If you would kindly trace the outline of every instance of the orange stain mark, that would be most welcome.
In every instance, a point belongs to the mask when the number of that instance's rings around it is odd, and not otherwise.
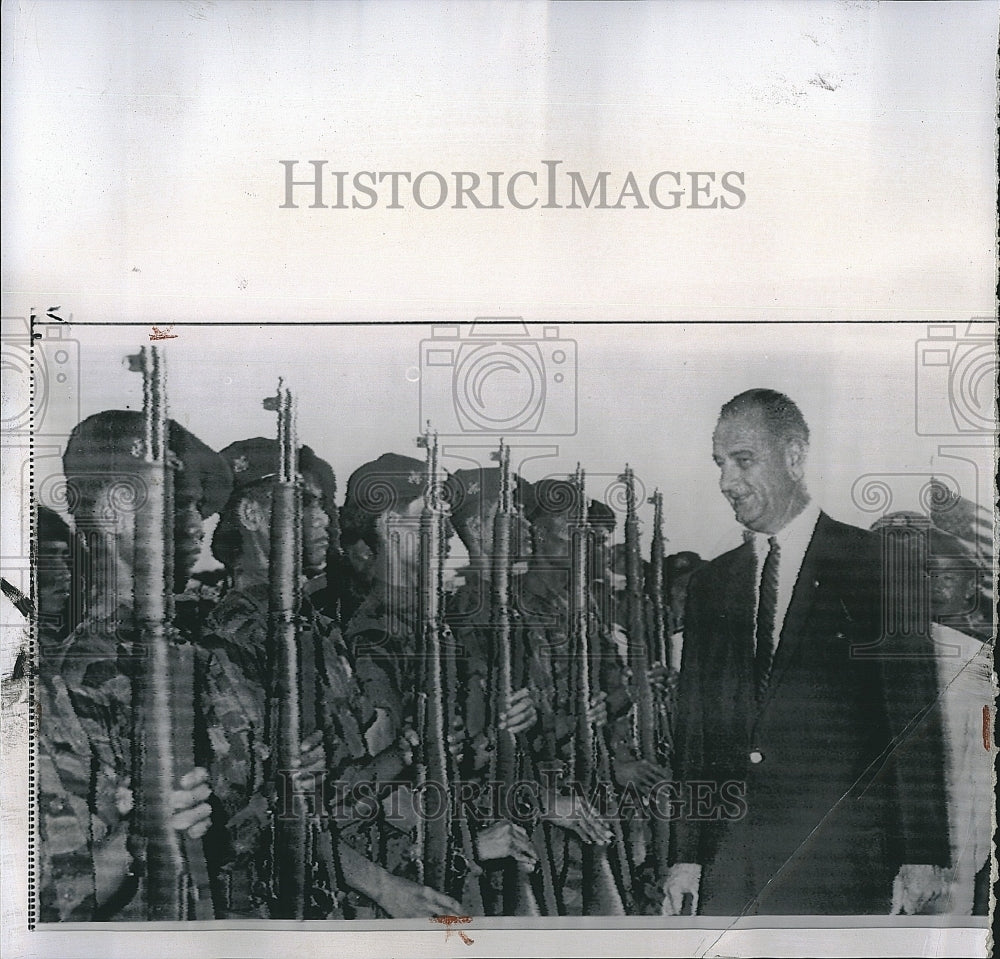
[[[459,924],[469,924],[472,920],[472,916],[467,916],[442,915],[431,917],[431,921],[445,925],[446,929],[446,941],[456,932],[466,945],[474,944],[474,940],[463,931],[450,928],[454,925]]]
[[[172,338],[177,338],[177,334],[172,333],[173,325],[163,328],[152,326],[152,331],[149,335],[149,339],[152,341],[162,340]]]

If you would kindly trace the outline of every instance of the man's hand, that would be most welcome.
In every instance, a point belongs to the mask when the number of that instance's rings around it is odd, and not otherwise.
[[[119,815],[123,818],[127,816],[131,812],[134,807],[134,797],[129,784],[120,784],[116,787],[115,796],[115,805]]]
[[[498,726],[500,730],[505,730],[515,735],[526,731],[533,727],[537,720],[536,708],[529,687],[523,687],[512,694],[509,708],[500,714]]]
[[[450,756],[454,762],[460,763],[464,755],[468,736],[464,721],[461,716],[454,716],[448,736],[448,751]]]
[[[300,743],[299,767],[292,771],[292,777],[297,787],[301,787],[316,774],[322,772],[326,767],[326,756],[322,731],[318,729]]]
[[[512,857],[526,871],[533,871],[537,861],[537,857],[529,838],[524,829],[508,821],[501,821],[492,824],[476,836],[476,858],[481,861],[494,860]]]
[[[553,791],[544,795],[542,799],[543,807],[542,818],[555,825],[572,831],[578,835],[583,842],[598,845],[607,845],[613,840],[613,833],[601,820],[597,813],[583,797],[575,795],[564,795]]]
[[[381,781],[394,779],[407,767],[413,763],[415,751],[420,744],[419,736],[411,726],[405,725],[400,732],[396,740],[374,757],[372,772],[373,776]]]
[[[675,692],[679,678],[678,672],[669,666],[657,662],[652,665],[648,673],[649,682],[656,698],[662,702]]]
[[[587,714],[587,720],[593,725],[596,730],[606,725],[608,719],[607,708],[607,694],[601,690],[596,696],[591,699]]]
[[[698,899],[702,867],[698,864],[690,863],[679,863],[669,867],[664,887],[664,899],[661,914],[666,916],[673,915],[683,915],[684,897],[690,895],[692,898],[691,915],[696,915],[698,908]]]
[[[211,808],[207,801],[212,792],[208,782],[208,773],[204,768],[196,767],[181,777],[179,784],[180,788],[171,794],[171,803],[174,814],[171,820],[171,825],[175,830],[186,833],[190,838],[197,839],[204,835],[210,824]]]
[[[892,904],[890,915],[913,915],[921,913],[928,904],[944,895],[946,888],[945,872],[940,867],[924,864],[903,864],[894,880]]]
[[[464,910],[460,903],[448,896],[429,887],[423,886],[399,876],[394,876],[386,872],[380,879],[378,892],[373,898],[393,918],[431,917],[437,915],[464,915]]]
[[[614,774],[616,782],[623,787],[630,783],[634,783],[640,790],[647,791],[651,790],[656,784],[670,779],[669,773],[664,769],[647,760],[630,758],[616,759],[614,765]]]

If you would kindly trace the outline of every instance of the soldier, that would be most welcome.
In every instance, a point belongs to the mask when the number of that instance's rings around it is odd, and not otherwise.
[[[414,458],[388,453],[354,471],[348,482],[342,518],[345,531],[365,531],[375,538],[376,548],[372,567],[374,586],[347,627],[347,638],[357,662],[358,676],[378,716],[369,733],[369,744],[382,744],[401,734],[408,735],[415,721],[415,694],[423,688],[422,661],[417,653],[420,627],[418,588],[420,577],[419,519],[424,508],[426,465]],[[396,791],[393,810],[380,818],[371,841],[382,850],[381,861],[392,873],[414,874],[418,866],[413,857],[416,820],[415,798],[407,786]],[[470,837],[470,847],[464,851],[470,878],[478,872],[476,862],[513,856],[527,866],[535,860],[524,834],[506,822],[496,822]],[[531,717],[530,699],[522,693],[506,720],[520,726]],[[454,759],[464,751],[464,729],[452,729],[449,744]],[[474,653],[466,662],[468,669],[481,669],[482,652]],[[446,696],[454,703],[458,694],[453,684]],[[473,895],[468,908],[479,908]]]
[[[218,910],[230,917],[267,916],[269,908],[269,839],[280,784],[268,780],[267,701],[271,684],[268,645],[268,584],[269,580],[271,479],[279,452],[274,440],[259,438],[233,443],[222,452],[232,466],[236,487],[213,538],[213,553],[229,570],[233,586],[205,623],[203,667],[215,699],[205,705],[210,741],[209,765],[218,783],[219,806],[209,841],[210,861]],[[309,774],[325,773],[328,798],[341,799],[357,784],[395,779],[412,758],[413,734],[405,731],[371,749],[370,730],[375,717],[357,682],[351,658],[334,623],[315,609],[306,595],[300,613],[302,715],[307,730],[295,789],[309,790]],[[328,844],[321,833],[313,840],[321,863],[314,863],[312,915],[354,915],[373,902],[390,917],[458,912],[459,905],[446,896],[380,868],[363,855],[365,844],[350,821],[352,810],[337,802],[317,814],[332,812],[343,826]],[[303,477],[302,546],[303,569],[321,574],[329,548],[330,467],[305,445],[300,450],[299,468]],[[347,886],[354,890],[342,911],[338,903]]]
[[[977,569],[975,559],[958,538],[934,526],[925,514],[901,511],[882,517],[870,527],[882,538],[882,550],[899,582],[925,585],[925,592],[907,590],[888,618],[898,614],[900,625],[918,622],[921,616],[930,613],[938,682],[938,704],[943,730],[951,866],[938,872],[943,892],[920,911],[924,913],[961,914],[986,914],[989,897],[993,748],[983,749],[983,707],[993,702],[993,643],[981,639],[977,629],[970,627],[968,616],[975,613]]]
[[[468,553],[470,565],[463,571],[463,582],[449,603],[448,617],[457,646],[456,655],[458,665],[457,684],[464,697],[463,729],[469,741],[467,772],[482,774],[488,757],[484,756],[492,737],[492,707],[489,683],[494,652],[491,624],[491,556],[493,522],[499,502],[499,468],[456,470],[448,479],[446,495],[451,505],[450,521]],[[507,715],[498,717],[500,724],[516,735],[528,730],[536,723],[537,715],[530,688],[526,685],[514,691]]]
[[[38,691],[40,832],[42,839],[42,914],[51,919],[137,917],[143,914],[143,891],[137,877],[145,863],[135,861],[128,845],[128,820],[134,801],[130,791],[132,767],[131,650],[138,633],[134,613],[134,537],[136,512],[144,507],[144,490],[138,475],[144,425],[141,412],[106,411],[87,418],[72,431],[63,459],[71,508],[78,530],[88,535],[91,556],[90,605],[87,617],[59,647],[42,650]],[[201,528],[193,519],[192,506],[203,517],[215,512],[228,484],[228,471],[217,455],[173,420],[169,424],[169,443],[178,492],[174,566],[178,571],[189,568]],[[210,813],[207,772],[193,767],[179,779],[171,798],[174,828],[196,841],[206,830]],[[173,677],[181,687],[191,679]]]
[[[683,642],[684,615],[688,585],[693,574],[707,563],[696,552],[683,551],[667,556],[664,561],[664,588],[668,604],[667,628],[671,637],[670,650],[671,660],[670,667],[675,673],[679,672]]]
[[[532,674],[540,685],[534,696],[541,718],[531,742],[537,766],[568,769],[573,767],[578,692],[573,685],[577,670],[572,668],[573,654],[569,643],[572,618],[570,553],[577,488],[567,481],[546,478],[533,485],[525,514],[532,527],[532,556],[518,596],[526,654],[537,664]],[[551,794],[560,824],[573,831],[573,837],[562,831],[547,830],[548,848],[553,854],[553,870],[566,878],[557,893],[559,914],[582,914],[584,906],[581,843],[605,845],[614,839],[614,831],[599,821],[594,810],[574,795],[567,806],[563,790]],[[610,639],[597,619],[595,606],[591,606],[590,624],[598,629],[603,652],[599,658],[600,692],[591,700],[587,719],[601,737],[609,720],[609,692],[617,712],[610,718],[617,723],[627,715],[628,698],[622,687],[621,663]]]
[[[69,631],[71,576],[70,567],[72,536],[69,526],[59,514],[43,506],[39,506],[37,514],[37,603],[39,642],[49,649],[62,642]]]

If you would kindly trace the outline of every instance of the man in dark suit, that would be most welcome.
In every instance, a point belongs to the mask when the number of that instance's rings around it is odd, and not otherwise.
[[[665,912],[680,913],[689,894],[699,914],[839,914],[917,912],[939,892],[936,865],[947,865],[949,853],[939,725],[933,718],[936,695],[933,652],[927,635],[883,635],[880,543],[871,533],[833,521],[811,501],[804,479],[809,430],[797,406],[782,393],[751,389],[724,405],[713,438],[713,457],[720,470],[720,487],[746,531],[744,543],[696,572],[689,587],[678,706],[677,771],[693,798],[702,789],[744,790],[745,804],[733,804],[728,820],[717,811],[728,807],[689,801],[675,824],[673,863],[667,882]]]

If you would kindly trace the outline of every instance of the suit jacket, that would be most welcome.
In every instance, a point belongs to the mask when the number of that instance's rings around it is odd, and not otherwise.
[[[830,914],[889,913],[893,879],[901,863],[947,864],[949,857],[940,726],[934,707],[936,696],[933,650],[928,635],[884,636],[882,628],[882,578],[878,537],[820,515],[802,565],[780,635],[767,692],[758,707],[754,687],[754,580],[759,571],[751,542],[722,555],[694,575],[689,589],[679,694],[676,766],[681,782],[706,781],[719,791],[728,781],[727,796],[744,789],[745,804],[687,805],[675,823],[673,859],[702,864],[701,914]]]

